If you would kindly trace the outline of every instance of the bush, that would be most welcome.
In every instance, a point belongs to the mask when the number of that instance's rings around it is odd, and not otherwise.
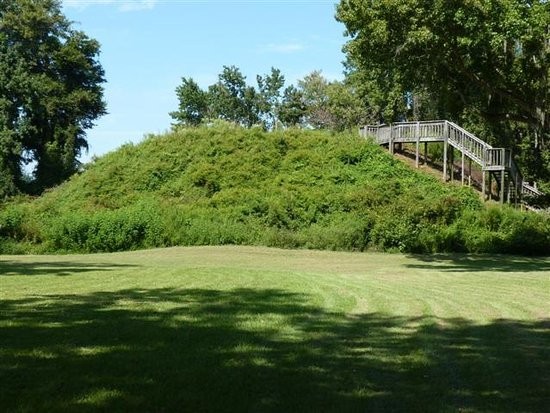
[[[372,217],[364,214],[362,215],[351,213],[341,213],[331,216],[330,222],[316,223],[306,228],[300,233],[304,241],[305,248],[318,249],[358,251],[365,251],[370,243],[371,231],[374,222]]]
[[[25,237],[22,230],[22,225],[24,221],[24,213],[22,208],[20,207],[10,205],[5,209],[0,212],[0,237],[15,239],[21,239]]]
[[[51,221],[50,225],[47,230],[47,237],[50,249],[65,251],[92,252],[109,252],[131,250],[141,248],[164,246],[162,219],[155,204],[139,203],[133,206],[112,211],[105,210],[92,215],[78,211]]]
[[[510,207],[492,206],[476,213],[466,214],[461,221],[464,243],[468,252],[491,253],[503,253],[527,255],[548,255],[550,251],[550,216],[543,214],[527,213],[514,210]]]
[[[304,247],[304,240],[296,232],[285,229],[272,228],[266,230],[262,239],[262,244],[263,244],[269,247],[284,248],[289,248],[293,249],[300,248]]]
[[[12,242],[35,243],[41,242],[42,238],[41,224],[39,218],[33,214],[29,204],[17,202],[5,205],[0,211],[0,239],[3,238]]]

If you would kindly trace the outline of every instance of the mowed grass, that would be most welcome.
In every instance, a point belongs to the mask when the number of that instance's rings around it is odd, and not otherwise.
[[[420,256],[283,250],[247,247],[194,247],[94,255],[48,256],[0,256],[0,411],[5,412],[119,412],[331,412],[382,411],[545,412],[550,404],[550,259],[452,255]]]

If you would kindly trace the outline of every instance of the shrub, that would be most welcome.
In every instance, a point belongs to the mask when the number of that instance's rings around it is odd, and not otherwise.
[[[132,206],[112,211],[105,210],[92,215],[78,211],[71,214],[66,214],[58,219],[52,220],[47,230],[49,245],[53,250],[88,252],[111,252],[158,246],[164,245],[162,220],[154,204],[140,203]]]
[[[261,241],[265,245],[269,247],[286,248],[300,248],[304,246],[304,241],[299,234],[293,231],[287,229],[271,228],[265,231]]]
[[[22,230],[22,225],[24,221],[24,214],[23,210],[20,206],[14,205],[10,205],[0,212],[0,237],[15,239],[21,239],[25,237]]]
[[[367,249],[370,241],[372,227],[374,222],[371,216],[363,214],[362,215],[351,213],[340,213],[332,215],[327,222],[316,223],[304,229],[300,234],[304,242],[304,246],[308,248],[319,249],[357,251],[363,251]]]
[[[9,239],[11,243],[20,242],[33,244],[41,242],[42,238],[42,234],[40,218],[33,214],[29,204],[17,202],[6,205],[0,211],[0,238]]]
[[[470,213],[465,215],[461,223],[465,245],[468,251],[472,252],[493,253],[505,253],[529,255],[548,255],[550,251],[550,219],[549,215],[522,212],[514,210],[510,207],[492,206],[474,214]]]

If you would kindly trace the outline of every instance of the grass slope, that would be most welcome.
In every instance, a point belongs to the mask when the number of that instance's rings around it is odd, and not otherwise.
[[[436,178],[412,170],[393,158],[382,149],[361,139],[355,134],[333,134],[326,132],[293,130],[269,134],[257,129],[246,130],[222,124],[210,128],[188,129],[161,136],[152,136],[139,145],[127,145],[95,161],[84,172],[38,199],[28,202],[14,202],[0,207],[0,253],[77,251],[82,252],[115,251],[162,246],[239,244],[343,250],[379,249],[418,252],[454,251],[550,254],[550,218],[499,207],[485,208],[470,189],[443,184]]]
[[[111,254],[60,256],[0,256],[0,404],[2,412],[198,411],[313,412],[334,411],[481,412],[545,412],[550,402],[550,259],[440,255],[433,257],[281,250],[249,247],[194,247]]]

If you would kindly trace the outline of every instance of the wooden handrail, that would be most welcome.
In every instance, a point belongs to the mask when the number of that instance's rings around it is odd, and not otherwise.
[[[513,158],[510,150],[505,148],[494,148],[489,144],[456,124],[446,120],[436,120],[432,121],[400,122],[387,125],[366,125],[360,129],[361,136],[365,137],[372,136],[377,143],[382,145],[389,144],[391,152],[395,143],[416,143],[418,148],[418,142],[445,142],[460,151],[466,156],[481,166],[483,171],[498,171],[502,174],[507,172],[516,192],[516,197],[522,194],[532,196],[542,196],[542,192],[525,182]]]

